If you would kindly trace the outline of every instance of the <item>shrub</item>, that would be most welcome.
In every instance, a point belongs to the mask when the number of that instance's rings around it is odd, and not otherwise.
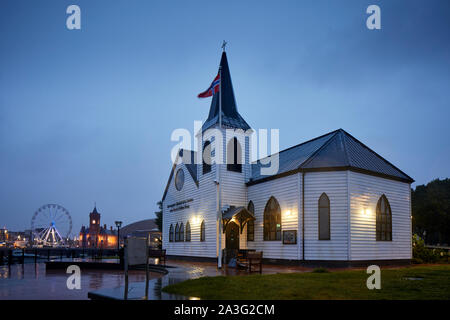
[[[440,250],[426,248],[425,245],[424,240],[421,238],[416,234],[414,234],[412,243],[413,247],[413,263],[434,263],[440,260],[441,257]]]

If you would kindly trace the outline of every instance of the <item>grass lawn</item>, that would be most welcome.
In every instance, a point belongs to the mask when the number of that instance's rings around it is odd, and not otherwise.
[[[296,299],[441,299],[450,300],[450,265],[422,265],[392,269],[381,269],[381,290],[368,290],[365,282],[370,275],[365,270],[355,270],[335,271],[327,273],[290,273],[263,275],[257,274],[238,276],[230,276],[206,277],[186,281],[163,288],[165,292],[206,299],[248,299],[252,300],[271,299],[279,300]],[[421,280],[408,280],[404,278],[424,278]]]

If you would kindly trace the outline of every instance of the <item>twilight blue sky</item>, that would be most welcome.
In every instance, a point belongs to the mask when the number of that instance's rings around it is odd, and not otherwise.
[[[157,202],[161,197],[171,168],[170,151],[175,143],[170,141],[171,132],[178,127],[193,130],[193,120],[206,120],[210,99],[198,100],[195,95],[207,87],[217,71],[223,38],[229,42],[227,52],[239,112],[253,128],[279,128],[281,150],[338,128],[343,128],[415,179],[417,184],[450,176],[449,120],[450,116],[450,4],[449,0],[419,1],[297,1],[185,1],[165,0],[139,1],[61,0],[45,1],[1,0],[0,8],[0,225],[15,230],[29,228],[32,213],[44,203],[59,203],[71,212],[76,233],[96,202],[104,223],[111,224],[119,218],[126,223],[153,217]],[[66,30],[66,7],[74,3],[81,7],[82,30]],[[366,29],[366,7],[377,3],[381,8],[382,30]]]

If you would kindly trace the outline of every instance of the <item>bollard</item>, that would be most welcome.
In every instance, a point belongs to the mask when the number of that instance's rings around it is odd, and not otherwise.
[[[47,260],[50,261],[50,249],[48,249],[47,254]]]
[[[0,252],[0,265],[3,265],[4,263],[4,252],[2,249]]]
[[[26,249],[22,248],[22,252],[21,263],[24,264],[24,260],[25,256],[24,253],[25,255],[25,250]]]
[[[37,249],[34,249],[34,259],[36,265],[37,259]]]
[[[12,250],[10,248],[8,251],[8,265],[11,265],[12,263],[13,258],[12,254]]]

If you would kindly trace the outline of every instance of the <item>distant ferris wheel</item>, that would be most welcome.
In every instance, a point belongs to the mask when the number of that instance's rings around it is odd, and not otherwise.
[[[60,205],[54,204],[46,204],[39,208],[34,214],[31,221],[31,229],[36,243],[45,246],[59,246],[64,244],[69,237],[72,230],[72,220],[68,211]]]

